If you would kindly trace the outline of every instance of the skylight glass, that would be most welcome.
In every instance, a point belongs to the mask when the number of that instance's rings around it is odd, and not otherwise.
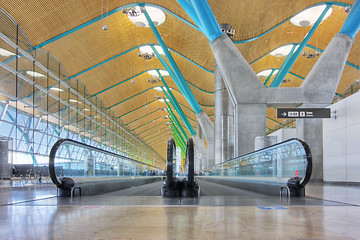
[[[50,90],[58,92],[62,92],[65,91],[59,88],[53,87],[51,88],[50,89]]]
[[[16,54],[2,48],[0,48],[0,56],[4,57],[8,57],[13,56]]]
[[[27,74],[32,77],[42,78],[46,78],[46,76],[40,73],[32,71],[26,71],[26,75]]]
[[[262,71],[258,73],[257,72],[257,76],[261,78],[266,77],[267,77],[271,74],[272,70],[273,69],[268,69],[263,71]],[[273,75],[277,74],[279,70],[275,70],[273,74]]]
[[[319,5],[304,10],[299,13],[290,19],[290,22],[294,25],[304,27],[311,26],[315,23],[322,13],[326,7],[326,5]],[[325,15],[322,21],[326,20],[332,14],[333,10],[334,9],[330,8]]]
[[[146,71],[149,72],[147,73],[154,77],[159,77],[159,76],[156,70],[150,70]],[[160,74],[164,77],[169,76],[169,73],[165,70],[159,70]]]
[[[292,44],[286,44],[288,45],[284,45],[279,47],[271,52],[270,51],[270,55],[277,57],[286,57],[290,52],[294,45]],[[299,47],[297,45],[294,51]]]
[[[140,7],[136,6],[137,7],[133,7],[129,10],[128,11],[127,15],[130,21],[134,24],[141,27],[149,27],[149,25],[144,13],[142,12],[141,11]],[[145,8],[155,26],[159,26],[164,23],[166,19],[166,15],[165,14],[161,9],[153,7],[147,6]]]
[[[141,55],[145,54],[150,55],[154,55],[155,57],[155,54],[151,47],[152,46],[147,45],[145,46],[143,46],[139,48],[139,52]],[[154,46],[156,50],[160,55],[164,55],[163,49],[159,46],[155,45],[157,46]]]

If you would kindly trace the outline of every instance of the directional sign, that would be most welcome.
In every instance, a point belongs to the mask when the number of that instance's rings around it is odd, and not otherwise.
[[[330,108],[278,108],[277,111],[277,118],[330,118]]]

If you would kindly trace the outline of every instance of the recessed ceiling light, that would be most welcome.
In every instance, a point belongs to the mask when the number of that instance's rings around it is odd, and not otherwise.
[[[129,20],[134,24],[141,27],[149,27],[149,25],[144,13],[143,12],[140,7],[136,6],[137,7],[131,7],[131,8],[127,10],[127,15]],[[166,19],[166,15],[165,14],[161,9],[153,7],[147,6],[145,8],[148,14],[153,22],[155,26],[159,26],[164,23]]]
[[[294,25],[303,27],[312,26],[318,19],[324,10],[325,10],[326,6],[325,4],[321,5],[320,5],[309,8],[302,11],[290,19],[290,22]],[[333,10],[334,9],[330,8],[325,15],[322,21],[326,20],[332,14]]]
[[[268,69],[263,71],[262,71],[258,73],[257,72],[257,76],[261,78],[266,77],[268,77],[271,73],[273,71],[272,69]],[[277,74],[279,70],[275,70],[273,74],[273,75]]]
[[[155,70],[149,70],[147,71],[151,76],[158,77],[159,77],[159,75],[157,71]],[[164,77],[168,76],[170,74],[165,70],[159,70],[160,74]]]
[[[286,44],[288,45],[284,45],[280,47],[279,47],[271,52],[270,51],[270,55],[277,57],[286,57],[290,52],[294,45],[292,44]],[[298,45],[297,47],[296,45],[295,52],[298,47]]]
[[[16,55],[14,53],[2,48],[0,48],[0,56],[4,57],[8,57]]]
[[[46,78],[46,76],[40,73],[32,71],[26,71],[26,75],[27,74],[32,77],[42,78]]]

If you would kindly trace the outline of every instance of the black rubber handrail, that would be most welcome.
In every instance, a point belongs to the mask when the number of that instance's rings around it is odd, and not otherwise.
[[[50,177],[52,181],[58,188],[62,188],[63,186],[63,182],[56,176],[55,167],[55,159],[57,151],[62,145],[69,144],[85,148],[90,150],[94,150],[100,152],[116,157],[120,158],[134,162],[156,168],[156,167],[150,165],[130,158],[105,150],[95,147],[79,142],[75,141],[71,139],[60,139],[55,143],[51,149],[49,157],[49,171]]]
[[[193,139],[191,138],[189,138],[187,142],[186,156],[188,164],[188,184],[191,186],[195,185],[194,184],[194,146]]]
[[[312,171],[312,156],[310,148],[306,142],[300,139],[296,138],[292,138],[285,141],[272,145],[268,147],[251,152],[235,158],[233,159],[228,160],[224,162],[216,164],[214,167],[218,165],[221,165],[239,158],[245,157],[247,155],[253,154],[257,152],[263,151],[265,149],[274,147],[278,145],[281,145],[294,140],[298,141],[303,147],[305,151],[307,163],[305,174],[304,178],[300,179],[299,184],[299,186],[304,187],[309,181],[311,177]]]
[[[173,186],[175,183],[175,174],[173,162],[174,158],[176,158],[176,149],[175,140],[172,138],[171,137],[168,141],[167,154],[167,177],[166,182],[168,186]]]

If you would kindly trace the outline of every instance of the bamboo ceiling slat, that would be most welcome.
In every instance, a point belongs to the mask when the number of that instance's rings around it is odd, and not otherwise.
[[[141,118],[140,118],[136,121],[127,125],[130,129],[134,129],[139,127],[147,123],[152,121],[152,120],[156,121],[162,118],[163,117],[168,115],[167,113],[159,111],[152,113],[151,115],[145,116]]]
[[[138,107],[151,102],[154,98],[147,100],[145,96],[143,95],[139,95],[135,97],[130,101],[126,101],[111,108],[112,111],[114,111],[116,116],[120,116],[127,113],[133,109],[135,109]],[[166,107],[166,104],[161,102],[157,101],[158,106],[161,107]],[[156,90],[152,90],[154,95],[155,92],[156,94]]]
[[[145,105],[148,107],[143,106],[144,104],[140,105],[143,107],[137,109],[126,115],[120,118],[126,123],[129,123],[139,118],[159,109],[159,105],[156,100],[155,102]],[[167,111],[160,110],[161,111],[165,113]]]
[[[253,38],[261,34],[275,26],[281,22],[291,17],[305,8],[317,3],[321,3],[325,1],[319,0],[293,1],[283,0],[272,1],[264,0],[259,0],[255,1],[251,0],[238,1],[234,0],[233,1],[223,0],[208,0],[219,23],[230,23],[237,32],[234,40],[241,40]],[[351,4],[355,1],[352,0],[337,1],[340,2]]]

